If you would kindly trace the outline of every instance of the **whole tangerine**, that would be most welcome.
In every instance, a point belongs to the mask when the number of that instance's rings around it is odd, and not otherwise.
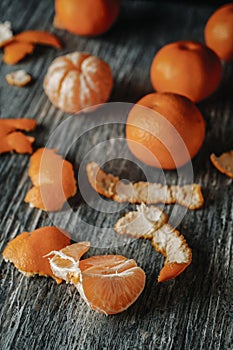
[[[222,60],[229,61],[233,60],[233,3],[229,3],[217,9],[211,16],[208,20],[206,24],[204,32],[206,45],[212,49]]]
[[[77,35],[92,36],[100,35],[108,30],[116,20],[118,16],[120,8],[120,0],[55,0],[55,15],[54,24],[56,27],[65,29]]]
[[[155,56],[152,63],[150,73],[152,85],[159,92],[171,92],[183,95],[195,102],[201,101],[215,91],[220,83],[222,70],[221,67],[221,62],[217,55],[212,50],[200,43],[192,41],[178,41],[166,45],[159,50]]]
[[[192,159],[198,152],[203,143],[205,135],[205,123],[202,114],[192,101],[181,95],[170,93],[152,93],[145,96],[136,103],[129,113],[126,125],[126,137],[129,148],[135,157],[149,166],[166,169],[174,169],[182,166]]]

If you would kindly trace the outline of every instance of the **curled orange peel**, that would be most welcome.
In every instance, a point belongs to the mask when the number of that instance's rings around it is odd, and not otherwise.
[[[233,178],[233,150],[231,150],[222,154],[218,157],[214,154],[211,154],[210,159],[212,163],[215,167],[218,170],[222,173],[226,175],[231,178]]]
[[[57,283],[61,283],[62,279],[53,274],[49,262],[48,257],[45,256],[53,250],[59,250],[71,243],[67,232],[51,225],[46,227],[40,228],[32,232],[24,232],[20,234],[15,238],[11,241],[7,245],[3,252],[3,256],[5,261],[9,261],[13,263],[18,270],[27,276],[33,276],[37,274],[44,276],[50,276],[55,279]]]
[[[172,204],[177,203],[186,207],[192,210],[198,209],[203,205],[204,201],[200,185],[194,184],[179,186],[173,185],[171,186],[163,185],[159,183],[151,183],[142,181],[134,183],[130,182],[126,184],[122,182],[119,178],[111,174],[108,174],[101,170],[96,162],[90,162],[86,167],[87,176],[90,183],[94,190],[100,194],[117,202],[141,203],[152,204],[159,203]]]
[[[32,119],[27,119],[21,118],[23,119],[0,119],[0,154],[3,153],[14,151],[22,154],[27,153],[31,154],[33,150],[32,149],[32,143],[36,140],[32,137],[24,135],[23,133],[16,130],[26,131],[30,131],[34,129],[36,125],[36,121]]]
[[[4,62],[10,65],[13,65],[17,63],[23,59],[27,54],[31,54],[34,50],[35,46],[33,44],[24,42],[19,42],[13,41],[9,43],[4,47],[3,63]]]
[[[125,234],[137,238],[144,238],[152,240],[152,245],[155,249],[158,252],[165,256],[164,266],[161,271],[158,280],[160,282],[177,277],[181,273],[185,270],[192,260],[192,252],[183,236],[181,235],[179,231],[171,227],[167,222],[167,217],[160,209],[153,206],[147,207],[144,204],[137,207],[137,211],[131,211],[117,221],[114,227],[115,231],[120,234]]]
[[[23,43],[38,44],[51,46],[59,49],[63,46],[62,45],[58,38],[53,34],[49,32],[45,31],[35,30],[29,30],[20,33],[14,36],[13,39],[14,41]]]
[[[29,176],[34,186],[26,193],[25,202],[30,204],[33,207],[48,211],[59,211],[67,200],[67,199],[75,195],[77,188],[72,164],[57,154],[55,150],[46,148],[40,148],[31,157],[29,169]]]

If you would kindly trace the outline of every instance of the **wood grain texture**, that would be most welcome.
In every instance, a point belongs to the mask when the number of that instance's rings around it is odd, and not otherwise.
[[[233,221],[233,193],[232,180],[219,173],[208,160],[211,152],[219,153],[232,149],[233,79],[233,64],[225,64],[222,82],[218,91],[199,105],[207,123],[207,136],[203,147],[193,162],[194,180],[202,185],[206,204],[201,210],[186,213],[178,228],[184,235],[193,251],[193,264],[175,280],[161,284],[157,284],[157,276],[163,264],[163,258],[152,249],[150,242],[143,240],[128,240],[117,236],[112,228],[118,217],[135,206],[123,206],[96,198],[89,187],[83,168],[88,159],[102,163],[109,159],[104,168],[123,178],[134,180],[145,179],[145,172],[148,178],[164,180],[171,184],[185,180],[182,176],[178,178],[176,172],[166,172],[164,179],[162,173],[135,163],[124,142],[118,139],[124,137],[124,113],[120,124],[96,126],[96,120],[104,122],[109,112],[102,109],[91,115],[76,116],[72,129],[65,129],[53,141],[75,166],[76,177],[80,176],[82,187],[71,203],[71,210],[64,210],[57,215],[48,215],[25,204],[23,200],[27,190],[31,185],[27,172],[29,156],[6,154],[0,156],[0,252],[9,241],[24,230],[32,231],[36,228],[54,223],[72,232],[74,240],[89,239],[93,246],[87,255],[103,253],[117,253],[136,259],[147,275],[146,288],[136,303],[122,314],[107,317],[91,311],[81,299],[73,286],[62,285],[57,286],[53,280],[40,277],[29,279],[20,274],[11,264],[7,264],[1,259],[0,291],[1,349],[155,349],[215,349],[233,349],[233,305],[232,301],[233,277],[232,245]],[[149,77],[149,68],[155,52],[163,45],[171,41],[182,39],[192,39],[202,41],[205,22],[216,6],[165,2],[124,1],[120,19],[109,32],[100,37],[86,39],[52,28],[53,1],[21,0],[17,1],[1,0],[0,5],[0,20],[11,20],[15,32],[30,29],[48,30],[56,33],[65,45],[62,51],[38,46],[34,54],[12,68],[0,62],[0,118],[31,117],[38,121],[39,127],[32,133],[36,138],[35,149],[51,141],[51,134],[68,116],[51,105],[43,91],[43,79],[50,62],[58,55],[77,50],[90,52],[106,60],[112,67],[115,83],[111,101],[133,103],[152,90]],[[4,77],[8,72],[19,68],[26,69],[34,78],[34,83],[22,89],[7,85]],[[87,126],[93,128],[76,140],[75,134],[86,130]],[[166,206],[165,211],[170,215],[173,206]],[[127,159],[112,159],[120,154]],[[106,148],[99,143],[108,140]],[[88,193],[88,204],[82,193]],[[117,119],[117,107],[112,117]],[[71,140],[75,141],[71,148]]]

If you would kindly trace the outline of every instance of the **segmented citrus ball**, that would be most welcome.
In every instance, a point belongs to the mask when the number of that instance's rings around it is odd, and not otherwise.
[[[49,67],[44,80],[44,89],[50,101],[58,108],[69,113],[75,113],[88,107],[95,106],[106,102],[110,96],[113,84],[113,79],[110,66],[104,60],[86,53],[74,52],[64,56],[60,56],[53,61]]]

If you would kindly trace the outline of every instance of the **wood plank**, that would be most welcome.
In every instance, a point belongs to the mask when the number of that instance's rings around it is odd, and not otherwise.
[[[210,163],[209,156],[211,152],[219,153],[232,148],[232,85],[233,69],[232,64],[226,64],[220,90],[199,105],[207,124],[207,133],[204,146],[193,162],[194,180],[203,186],[205,204],[202,210],[186,213],[179,227],[193,250],[193,264],[176,280],[157,284],[157,276],[163,264],[163,258],[152,249],[150,242],[143,240],[130,240],[117,236],[112,228],[118,217],[135,206],[121,206],[98,200],[98,210],[94,209],[96,204],[84,174],[81,181],[83,188],[72,203],[72,210],[63,212],[58,215],[48,215],[25,204],[23,200],[27,190],[31,185],[27,173],[29,156],[5,154],[0,156],[0,252],[10,240],[24,230],[31,231],[39,227],[55,223],[71,231],[74,239],[89,239],[93,246],[87,255],[105,253],[117,253],[136,259],[147,275],[146,288],[136,303],[122,314],[107,317],[91,311],[81,299],[73,286],[61,285],[57,286],[53,280],[40,277],[30,279],[23,276],[10,264],[6,264],[1,257],[0,302],[1,335],[0,344],[2,349],[144,349],[233,349],[232,323],[233,311],[232,297],[233,279],[232,244],[233,210],[233,195],[232,180],[217,172]],[[185,3],[129,1],[123,2],[120,20],[108,33],[96,38],[82,38],[63,31],[56,31],[52,27],[53,9],[51,1],[13,1],[5,0],[0,3],[1,20],[10,20],[16,32],[29,28],[49,30],[56,32],[66,46],[60,52],[50,48],[38,48],[33,56],[14,67],[0,63],[0,118],[30,116],[38,121],[40,127],[32,134],[36,136],[35,148],[41,147],[51,139],[51,133],[69,116],[52,106],[43,92],[43,79],[50,62],[57,56],[74,50],[87,51],[97,55],[109,62],[113,70],[115,85],[110,101],[133,103],[152,90],[149,77],[149,67],[154,54],[161,46],[170,41],[188,38],[203,41],[203,30],[205,22],[216,6],[211,4],[199,5]],[[97,121],[104,121],[107,114],[102,108],[93,115],[74,117],[73,128],[64,140],[64,135],[58,135],[60,150],[66,152],[76,132],[81,132],[88,127],[94,128],[80,138],[69,150],[67,158],[73,162],[78,177],[79,166],[87,154],[84,164],[89,159],[99,161],[121,156],[127,158],[112,160],[105,165],[105,169],[130,180],[144,179],[143,171],[127,159],[133,160],[124,142],[117,139],[124,137],[124,124],[95,127]],[[21,89],[7,85],[4,78],[6,73],[17,68],[24,68],[36,78],[32,85]],[[179,180],[175,172],[165,172],[166,182],[174,184]],[[162,174],[144,166],[147,176],[162,179]],[[101,142],[110,139],[107,149],[95,147]],[[82,197],[80,193],[90,193],[90,207]],[[165,211],[170,215],[174,207],[166,206]],[[106,214],[107,208],[117,212]],[[89,156],[88,151],[95,149]]]

